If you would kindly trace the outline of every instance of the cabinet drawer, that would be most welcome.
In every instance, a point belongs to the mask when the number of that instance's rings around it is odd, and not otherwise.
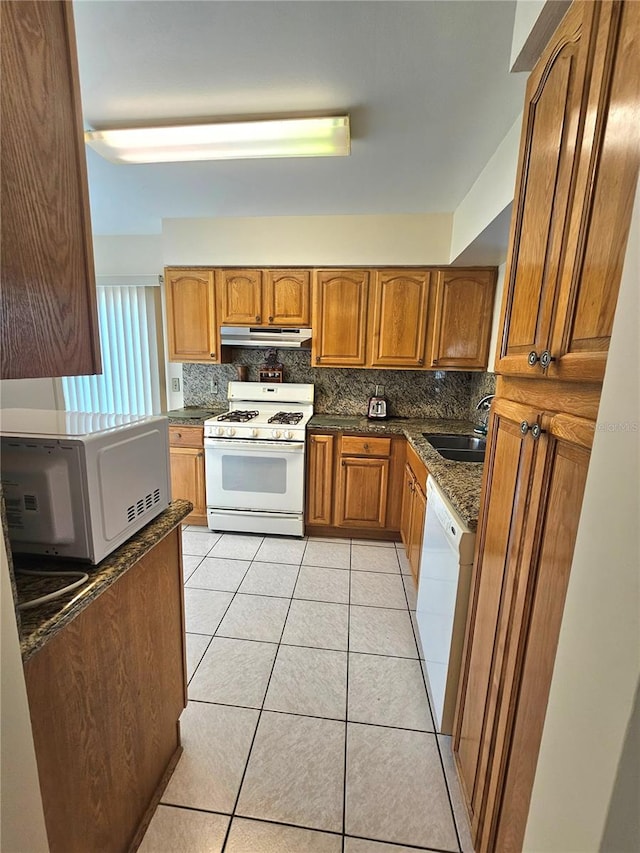
[[[341,442],[341,455],[354,455],[371,456],[388,457],[390,454],[391,442],[391,438],[372,438],[365,436],[343,436]]]
[[[170,426],[169,431],[169,440],[170,446],[202,448],[204,446],[203,439],[203,427],[188,426],[184,427],[180,426]]]

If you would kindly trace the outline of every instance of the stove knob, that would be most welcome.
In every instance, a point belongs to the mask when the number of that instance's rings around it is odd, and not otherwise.
[[[294,433],[290,430],[286,430],[288,431],[285,431],[284,436],[286,439],[291,439],[294,437]]]
[[[215,431],[216,435],[224,435],[224,428],[219,426],[220,427],[217,427]]]
[[[281,432],[280,430],[275,429],[271,431],[274,438],[280,438],[282,433]]]
[[[231,427],[227,429],[227,435],[231,436],[235,435],[236,432],[235,428]]]
[[[257,437],[259,433],[258,429],[257,428],[253,428],[252,427],[251,432],[252,437]]]

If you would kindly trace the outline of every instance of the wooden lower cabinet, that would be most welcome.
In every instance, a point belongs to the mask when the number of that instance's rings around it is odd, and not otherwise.
[[[407,460],[404,471],[401,524],[401,535],[407,557],[416,585],[418,584],[424,527],[426,512],[426,487],[427,469],[417,456],[410,444],[407,448]]]
[[[179,717],[186,704],[183,593],[180,530],[178,526],[26,661],[24,670],[50,853],[85,853],[99,850],[108,853],[123,853],[139,840],[138,830],[154,805],[180,753]]]
[[[496,398],[493,405],[483,492],[485,497],[480,516],[466,641],[454,733],[454,752],[472,823],[472,833],[475,851],[519,851],[522,847],[577,529],[595,425],[591,420],[569,414],[545,412],[523,403]]]
[[[405,437],[396,436],[383,438],[369,435],[321,434],[312,433],[309,437],[306,488],[306,527],[310,534],[344,536],[346,531],[350,531],[350,535],[359,537],[399,539],[402,485],[405,449]]]
[[[170,463],[172,494],[172,499],[183,498],[189,500],[194,508],[191,514],[185,518],[184,523],[207,526],[207,518],[205,478],[203,427],[191,427],[170,426],[169,430],[170,452]]]

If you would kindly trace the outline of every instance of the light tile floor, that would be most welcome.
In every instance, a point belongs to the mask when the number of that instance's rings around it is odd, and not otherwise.
[[[139,850],[145,853],[407,853],[415,849],[469,853],[472,847],[448,738],[434,733],[415,626],[415,588],[401,545],[354,540],[292,539],[254,535],[217,534],[189,526],[183,530],[189,704],[180,721],[184,751]]]

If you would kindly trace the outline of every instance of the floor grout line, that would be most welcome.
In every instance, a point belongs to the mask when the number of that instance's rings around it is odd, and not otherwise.
[[[395,841],[385,841],[360,835],[348,836],[375,843],[397,845],[418,851],[433,851],[439,853],[460,853],[462,846],[448,778],[446,771],[439,737],[435,729],[434,717],[426,684],[426,676],[418,646],[415,623],[412,618],[407,583],[403,578],[413,576],[403,573],[397,546],[393,545],[400,571],[372,572],[366,569],[354,569],[352,565],[354,542],[349,540],[349,568],[317,566],[303,562],[309,544],[313,539],[306,537],[300,563],[282,563],[283,566],[298,566],[292,594],[290,596],[256,592],[240,592],[239,588],[254,563],[273,563],[278,561],[256,559],[259,549],[269,537],[263,537],[254,555],[249,561],[245,558],[223,557],[218,559],[245,561],[248,565],[236,590],[213,590],[208,587],[188,587],[186,578],[184,588],[227,593],[231,598],[221,617],[213,634],[190,632],[198,636],[208,636],[209,640],[189,679],[190,684],[216,637],[241,641],[263,643],[276,646],[276,651],[259,708],[198,699],[188,699],[196,703],[219,705],[225,707],[234,707],[258,711],[256,724],[231,813],[215,811],[168,803],[162,805],[188,810],[219,814],[229,818],[221,853],[226,849],[234,817],[241,817],[267,824],[287,826],[309,831],[341,836],[343,853],[347,837],[346,824],[348,728],[349,723],[383,729],[399,730],[431,735],[435,739],[441,774],[444,781],[448,804],[458,847],[455,851],[432,847],[427,848],[411,844],[400,845]],[[345,719],[337,722],[344,722],[345,730],[343,788],[342,833],[274,820],[238,815],[237,809],[263,712],[324,720],[336,721],[336,718],[309,714],[299,714],[289,711],[269,710],[264,707],[281,646],[340,652],[346,654]],[[419,664],[432,726],[431,730],[418,729],[349,720],[349,662],[351,653],[404,660],[417,660]],[[417,657],[409,657],[378,652],[362,652],[351,649],[351,611],[353,607],[408,613]],[[335,649],[282,642],[288,618],[294,601],[306,601],[322,604],[336,604],[347,608],[347,649]],[[238,595],[288,600],[288,605],[278,642],[264,640],[225,636],[217,633],[230,608]],[[349,572],[348,602],[329,602],[313,598],[295,598],[295,589],[303,567],[335,569]],[[352,581],[354,571],[375,575],[400,576],[407,608],[391,607],[387,605],[357,604],[352,603]],[[186,555],[200,558],[198,564],[189,575],[189,579],[208,555]],[[358,542],[357,547],[367,544]]]

